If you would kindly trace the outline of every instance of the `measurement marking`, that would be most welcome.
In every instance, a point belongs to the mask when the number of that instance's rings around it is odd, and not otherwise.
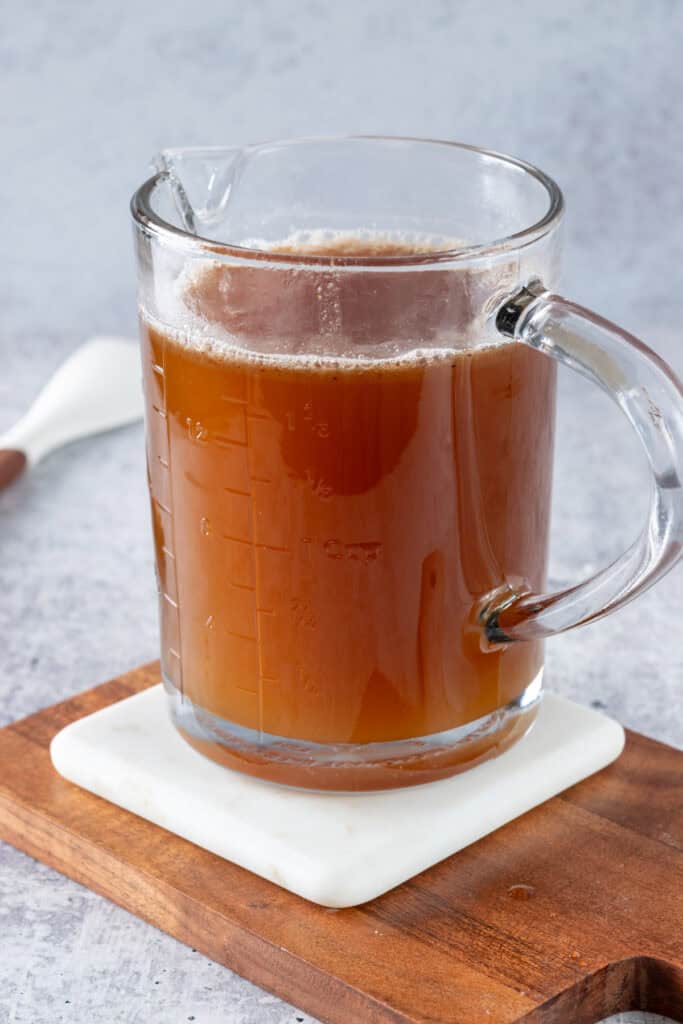
[[[236,440],[232,440],[215,437],[210,439],[216,446],[224,448],[240,447],[245,448],[247,447],[246,442]]]
[[[257,691],[252,690],[245,687],[235,686],[235,690],[246,693],[252,696],[258,696]]]
[[[254,592],[256,588],[253,586],[232,581],[231,580],[231,585],[236,588],[239,589],[251,592]]]
[[[261,483],[267,484],[272,483],[272,480],[268,478],[259,477],[252,474],[250,477],[251,481]]]
[[[232,488],[227,486],[222,488],[224,491],[230,493],[240,496],[250,498],[251,496],[250,492],[245,492],[238,489]]]
[[[252,473],[252,459],[250,451],[250,418],[261,419],[268,418],[246,410],[245,415],[245,434],[247,445],[247,451],[246,455],[249,478],[250,502],[251,536],[255,539],[257,534],[257,518],[253,483],[255,479]],[[263,647],[259,614],[256,614],[256,628],[258,671],[258,710],[259,732],[261,738],[263,737],[264,727],[264,705],[263,682],[264,673],[263,658]],[[254,572],[255,587],[254,602],[257,609],[260,602],[259,597],[259,578],[255,546],[252,545],[252,560]]]
[[[221,538],[226,540],[245,545],[251,546],[252,544],[251,540],[246,540],[230,535],[224,534],[220,534]]]
[[[152,407],[163,422],[163,433],[166,446],[164,454],[159,456],[160,465],[165,465],[170,478],[172,471],[173,458],[169,433],[170,421],[168,415],[168,398],[165,368],[166,346],[164,345],[160,351],[161,363],[151,360],[151,370],[160,380],[158,387],[159,394],[155,395],[159,404],[152,402]],[[175,658],[178,666],[175,674],[182,704],[185,700],[182,655],[182,625],[178,605],[164,592],[164,598],[174,610],[178,649],[168,646],[169,657]],[[170,549],[163,545],[162,550],[171,560],[175,571],[175,558],[174,551],[176,547],[175,520],[171,509],[155,496],[152,498],[153,505],[168,516],[168,528],[164,530]]]
[[[273,615],[275,614],[273,609],[268,609],[256,608],[257,614]]]
[[[276,545],[270,545],[263,543],[254,544],[255,548],[284,553],[288,553],[288,549],[284,547],[274,546]]]
[[[241,399],[236,397],[221,395],[220,399],[226,402],[246,406],[248,402],[244,399]]]
[[[234,631],[227,631],[227,635],[246,640],[250,642],[256,643],[257,641],[256,637],[251,636]]]
[[[262,680],[263,682],[267,682],[273,684],[277,684],[279,683],[279,679],[277,677],[263,676],[262,675]]]

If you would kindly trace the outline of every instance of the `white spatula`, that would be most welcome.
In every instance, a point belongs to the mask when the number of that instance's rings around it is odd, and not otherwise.
[[[0,437],[0,489],[8,485],[26,469],[37,462],[56,448],[79,438],[127,424],[141,417],[143,412],[140,361],[136,343],[115,337],[96,337],[77,349],[56,372],[37,397],[28,411],[9,431]]]

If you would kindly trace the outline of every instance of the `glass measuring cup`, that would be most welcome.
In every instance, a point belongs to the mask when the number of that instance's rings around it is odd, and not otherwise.
[[[291,141],[240,148],[172,150],[161,155],[158,172],[132,198],[138,255],[149,478],[161,609],[162,671],[175,724],[190,744],[233,768],[287,784],[340,790],[396,787],[447,776],[505,749],[531,726],[542,692],[544,638],[607,614],[648,587],[678,560],[683,536],[683,400],[679,381],[654,354],[617,327],[557,296],[562,196],[552,179],[515,159],[457,144],[414,139],[346,138]],[[587,581],[559,593],[545,593],[557,360],[578,370],[609,393],[625,412],[645,447],[653,473],[651,511],[641,537],[619,560]]]

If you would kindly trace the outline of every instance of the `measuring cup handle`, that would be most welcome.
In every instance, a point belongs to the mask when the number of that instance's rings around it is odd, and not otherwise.
[[[683,387],[671,369],[643,343],[620,328],[592,312],[548,292],[537,282],[521,290],[499,310],[496,323],[501,333],[567,365],[600,386],[621,408],[643,445],[652,474],[651,501],[648,519],[639,537],[623,555],[606,568],[580,584],[554,593],[536,594],[506,585],[487,595],[479,606],[479,618],[488,647],[547,637],[603,617],[639,595],[675,565],[681,554],[683,546]]]

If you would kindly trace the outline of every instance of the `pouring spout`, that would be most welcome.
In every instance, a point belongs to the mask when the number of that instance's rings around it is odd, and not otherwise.
[[[199,148],[174,148],[162,150],[154,159],[155,170],[164,173],[183,227],[189,234],[215,237],[221,233],[224,237],[229,204],[246,159],[245,148],[203,147]]]

